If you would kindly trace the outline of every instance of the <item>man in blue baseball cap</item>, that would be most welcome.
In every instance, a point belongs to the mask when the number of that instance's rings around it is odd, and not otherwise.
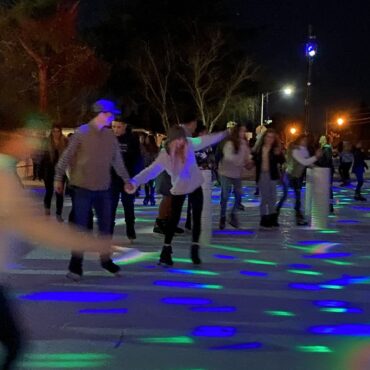
[[[100,99],[93,104],[92,110],[96,115],[90,122],[79,127],[73,136],[67,148],[63,153],[56,167],[55,184],[55,190],[61,193],[64,189],[62,181],[68,167],[70,176],[70,183],[72,190],[72,202],[74,222],[82,228],[88,229],[92,211],[93,209],[98,221],[99,233],[103,235],[111,235],[111,196],[110,192],[111,178],[111,168],[113,167],[117,175],[126,183],[131,179],[123,162],[117,140],[110,128],[110,126],[116,115],[122,113],[111,100]],[[83,273],[83,254],[79,252],[72,252],[67,277],[75,281],[79,281]],[[101,253],[100,257],[102,267],[118,277],[120,269],[112,260],[110,255]]]
[[[119,115],[121,114],[121,110],[116,107],[115,103],[109,100],[104,99],[100,99],[93,104],[92,108],[92,112],[95,113],[110,113],[113,115]]]

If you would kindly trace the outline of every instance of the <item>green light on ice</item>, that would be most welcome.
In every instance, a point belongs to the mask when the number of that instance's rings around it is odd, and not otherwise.
[[[277,310],[269,310],[267,311],[263,311],[267,314],[271,316],[287,317],[291,317],[296,316],[293,312]]]
[[[346,308],[332,307],[328,307],[326,308],[322,308],[319,310],[323,312],[336,313],[343,313],[347,312],[347,309]]]
[[[306,275],[310,275],[317,276],[322,275],[322,273],[314,271],[302,270],[297,270],[291,269],[293,270],[287,270],[288,272],[296,274]]]
[[[301,352],[307,352],[324,353],[331,353],[332,351],[331,349],[325,346],[322,346],[314,345],[312,346],[296,346],[296,349]]]
[[[57,360],[59,361],[25,361],[21,363],[21,367],[28,369],[38,369],[42,368],[53,369],[80,369],[87,368],[85,369],[100,368],[106,365],[106,363],[101,361],[70,361],[66,362]]]
[[[355,264],[353,263],[344,261],[340,261],[327,259],[328,260],[323,260],[326,262],[330,264],[342,266],[351,266]]]
[[[343,289],[343,286],[337,285],[331,285],[325,284],[321,284],[320,287],[326,289]]]
[[[214,245],[209,245],[213,248],[225,250],[234,252],[249,253],[258,253],[258,251],[256,249],[242,248],[228,246],[220,245],[216,245],[212,244]]]
[[[54,354],[29,354],[25,356],[26,360],[21,363],[21,367],[28,369],[39,368],[66,369],[101,368],[102,366],[106,366],[107,362],[112,356],[104,354],[84,353],[62,353],[58,354],[56,353]]]
[[[192,263],[192,261],[190,259],[186,258],[175,258],[177,257],[173,258],[174,263],[175,262],[188,263]]]
[[[141,338],[140,341],[144,343],[168,344],[193,344],[194,340],[190,337],[184,336],[179,336],[175,337],[155,337]]]
[[[340,232],[337,230],[322,230],[320,231],[319,232],[319,233],[326,234],[335,234]]]
[[[81,361],[92,360],[106,360],[111,358],[111,356],[106,354],[90,353],[60,353],[48,354],[44,354],[40,353],[42,354],[30,354],[26,355],[26,358],[30,360],[50,360],[54,361],[58,360],[62,361],[83,360]]]
[[[134,264],[140,262],[152,260],[157,260],[158,258],[158,253],[156,252],[148,252],[140,256],[136,257],[129,258],[125,260],[117,260],[114,262],[118,265],[125,265]]]
[[[277,266],[278,264],[274,262],[263,260],[250,259],[247,259],[243,261],[249,263],[253,264],[266,265]]]

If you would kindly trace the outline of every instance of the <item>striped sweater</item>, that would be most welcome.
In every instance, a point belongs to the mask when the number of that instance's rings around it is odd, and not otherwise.
[[[55,181],[62,181],[68,167],[69,168],[70,180],[71,185],[94,191],[108,190],[111,184],[111,168],[113,167],[115,171],[125,182],[129,181],[130,177],[124,164],[122,158],[117,140],[113,133],[110,129],[106,128],[99,130],[92,124],[90,123],[81,126],[72,137],[67,148],[63,153],[56,167]]]

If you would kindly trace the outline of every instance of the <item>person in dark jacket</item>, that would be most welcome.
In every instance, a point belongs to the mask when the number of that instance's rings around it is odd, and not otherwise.
[[[152,163],[153,163],[157,156],[159,152],[159,148],[156,143],[155,137],[152,135],[147,135],[144,140],[144,142],[141,146],[141,153],[143,160],[144,168],[148,167]],[[155,201],[155,180],[151,180],[145,184],[145,197],[143,203],[146,207],[150,203],[151,206],[155,206],[156,202]]]
[[[123,161],[131,178],[140,172],[140,165],[142,161],[139,140],[133,135],[131,130],[126,123],[119,121],[112,121],[112,128],[113,132],[117,138]],[[135,223],[135,214],[134,210],[135,194],[128,194],[123,189],[123,181],[112,168],[112,179],[111,188],[112,206],[111,204],[112,216],[111,233],[113,234],[114,231],[116,214],[119,202],[120,199],[124,210],[126,227],[126,234],[129,240],[136,240]]]
[[[364,201],[368,200],[366,198],[362,196],[361,191],[364,181],[364,175],[365,169],[368,169],[368,166],[366,162],[365,163],[366,156],[363,150],[362,143],[361,141],[356,144],[356,145],[353,152],[354,160],[352,169],[352,173],[354,173],[356,177],[357,181],[357,185],[356,187],[354,199],[360,201]]]
[[[50,215],[51,204],[54,191],[54,184],[55,168],[61,155],[67,146],[67,138],[63,135],[61,126],[55,125],[52,128],[49,136],[45,143],[45,151],[42,160],[43,174],[43,178],[45,186],[44,207],[46,215]],[[55,193],[56,199],[56,217],[58,221],[63,222],[62,214],[64,198],[63,194]]]
[[[261,215],[260,225],[266,227],[279,226],[278,221],[278,214],[276,210],[277,194],[276,186],[280,178],[280,165],[286,161],[282,152],[280,142],[275,131],[272,129],[267,129],[262,135],[256,145],[252,156],[256,166],[256,178],[261,197],[260,209]]]

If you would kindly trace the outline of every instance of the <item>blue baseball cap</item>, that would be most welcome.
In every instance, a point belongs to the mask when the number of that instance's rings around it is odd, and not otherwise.
[[[117,115],[121,114],[121,110],[117,108],[116,104],[110,100],[100,99],[93,104],[92,109],[93,113],[109,112],[113,114],[117,114]]]

